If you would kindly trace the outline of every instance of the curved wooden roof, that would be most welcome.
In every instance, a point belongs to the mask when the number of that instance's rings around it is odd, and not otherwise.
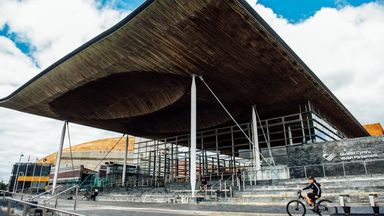
[[[275,108],[283,104],[293,104],[300,101],[313,100],[322,111],[329,117],[329,121],[351,137],[368,135],[361,125],[298,57],[244,0],[177,0],[147,0],[144,4],[115,26],[90,41],[52,65],[8,97],[0,101],[0,106],[20,111],[81,124],[144,137],[160,137],[187,132],[189,128],[189,91],[192,74],[202,75],[206,81],[232,112],[241,121],[248,121],[251,105],[256,104],[264,115],[273,115]],[[230,120],[204,86],[198,81],[198,128],[203,129],[225,124]]]

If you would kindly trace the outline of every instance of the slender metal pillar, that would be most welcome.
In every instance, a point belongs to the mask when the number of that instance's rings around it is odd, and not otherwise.
[[[192,197],[193,196],[195,195],[196,179],[196,117],[196,92],[195,75],[192,76],[191,95],[191,131],[190,160],[190,181],[192,193]]]
[[[35,182],[35,178],[36,174],[35,176],[36,167],[36,163],[35,161],[32,173],[32,178],[30,186],[30,192],[34,191],[33,190],[32,184]]]
[[[67,123],[67,121],[65,121],[63,127],[62,131],[61,138],[57,155],[55,167],[55,171],[54,176],[52,188],[52,195],[54,195],[56,190],[58,175],[60,167],[61,160],[63,147],[64,142],[65,138],[66,129]]]
[[[257,171],[259,171],[261,169],[260,156],[259,143],[258,139],[257,122],[255,106],[253,106],[252,109],[252,125],[253,143],[254,141],[253,150],[253,158],[256,170]]]
[[[129,137],[127,133],[126,137],[125,146],[124,152],[125,151],[124,156],[123,167],[122,180],[122,184],[123,188],[125,186],[126,172],[127,163],[128,149]]]
[[[30,156],[28,157],[28,161],[26,165],[26,169],[25,169],[23,182],[22,186],[21,193],[24,193],[25,185],[25,181],[28,171],[29,166],[29,162]]]
[[[19,171],[21,160],[22,157],[24,156],[23,153],[21,153],[19,158],[19,162],[17,164],[17,169],[15,174],[15,178],[13,186],[13,193],[17,192],[17,186],[16,186],[18,182]]]
[[[40,171],[39,176],[37,189],[36,193],[39,193],[40,186],[41,182],[41,178],[44,164],[44,159],[43,158],[43,163],[41,164],[40,165]]]

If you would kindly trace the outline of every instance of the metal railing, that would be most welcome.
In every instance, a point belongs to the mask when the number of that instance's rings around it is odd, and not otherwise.
[[[216,195],[216,198],[218,198],[219,194],[216,193],[220,193],[224,193],[224,196],[225,198],[234,196],[233,195],[233,188],[235,187],[235,183],[237,183],[236,174],[231,174],[228,178],[224,179],[223,178],[223,177],[216,182],[215,184],[210,185],[210,189],[209,191],[211,194],[211,196],[213,192],[217,194]],[[208,189],[209,188],[205,187],[205,192],[207,196]],[[218,189],[215,189],[216,188]]]
[[[25,201],[9,197],[5,197],[5,192],[2,198],[3,203],[0,203],[0,207],[2,205],[4,206],[6,210],[5,214],[8,215],[13,215],[12,212],[19,211],[23,216],[30,215],[34,215],[38,213],[36,212],[40,212],[39,214],[43,216],[49,215],[47,214],[53,215],[58,215],[79,216],[83,216],[80,214],[63,210],[42,205],[38,205],[36,201]]]
[[[51,192],[53,189],[57,189],[64,188],[60,185],[55,188],[52,188],[47,191],[44,192],[36,195],[32,197],[31,198],[30,200],[32,201],[44,195],[51,193]]]

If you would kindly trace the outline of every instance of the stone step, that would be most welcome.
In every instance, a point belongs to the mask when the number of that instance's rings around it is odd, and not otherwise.
[[[344,178],[319,178],[318,181],[322,184],[323,197],[332,200],[338,203],[340,194],[350,194],[351,198],[348,198],[348,202],[357,203],[368,203],[368,195],[371,193],[376,193],[379,195],[376,200],[380,202],[384,203],[384,175],[378,176],[359,176]],[[252,185],[246,185],[245,191],[237,191],[238,187],[232,187],[234,196],[235,197],[226,199],[221,197],[220,201],[239,203],[256,203],[260,204],[267,203],[284,203],[296,198],[298,189],[303,188],[307,183],[307,179],[288,179],[284,180],[257,182],[264,184]],[[129,188],[125,191],[106,193],[101,193],[100,200],[114,200],[136,202],[158,202],[162,203],[171,202],[180,202],[182,196],[184,199],[191,196],[190,183],[169,183],[166,187],[154,188]],[[215,185],[214,191],[219,188],[219,181],[210,181],[207,185]],[[204,194],[200,196],[204,197]]]

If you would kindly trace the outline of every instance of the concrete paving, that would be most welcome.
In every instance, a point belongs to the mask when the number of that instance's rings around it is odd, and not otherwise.
[[[119,202],[98,201],[94,202],[90,201],[80,201],[76,212],[87,215],[106,215],[110,216],[119,215],[136,215],[140,216],[167,215],[235,215],[267,215],[286,215],[285,208],[284,206],[262,206],[240,205],[207,204],[202,203],[198,204],[175,204],[153,203],[141,203]],[[64,200],[60,200],[58,208],[69,210],[73,209],[73,201]]]
[[[86,215],[106,215],[110,216],[125,215],[150,216],[159,215],[159,216],[168,215],[214,215],[232,216],[245,215],[243,216],[252,215],[257,216],[261,215],[270,216],[274,215],[278,216],[287,215],[284,202],[280,205],[265,205],[261,206],[255,205],[237,205],[208,203],[192,204],[175,204],[153,203],[139,203],[108,201],[79,201],[77,211],[75,212]],[[73,201],[65,200],[60,200],[58,208],[68,210],[73,210]],[[352,208],[352,213],[364,213],[368,214],[372,212],[371,208],[364,206]],[[312,213],[306,215],[317,215]],[[380,209],[382,213],[384,209]],[[339,211],[343,212],[340,208]]]
[[[192,215],[201,215],[214,216],[218,215],[229,216],[239,216],[241,215],[248,216],[252,215],[257,216],[271,216],[275,215],[278,216],[287,215],[285,208],[285,203],[283,203],[272,205],[258,205],[211,203],[204,203],[194,204],[196,203],[184,204],[158,203],[148,203],[109,201],[78,201],[77,210],[73,211],[74,204],[74,200],[68,200],[60,199],[58,202],[58,209],[67,210],[67,211],[79,213],[84,215],[107,216],[127,215],[148,216],[181,215],[179,216]],[[356,206],[352,208],[352,215],[372,215],[372,209],[367,206]],[[47,206],[53,207],[55,201],[48,201]],[[306,215],[317,215],[307,210],[308,214]],[[343,213],[342,209],[339,207],[339,213]],[[380,212],[384,212],[384,208],[380,208]],[[335,215],[335,211],[333,210],[331,215]]]

